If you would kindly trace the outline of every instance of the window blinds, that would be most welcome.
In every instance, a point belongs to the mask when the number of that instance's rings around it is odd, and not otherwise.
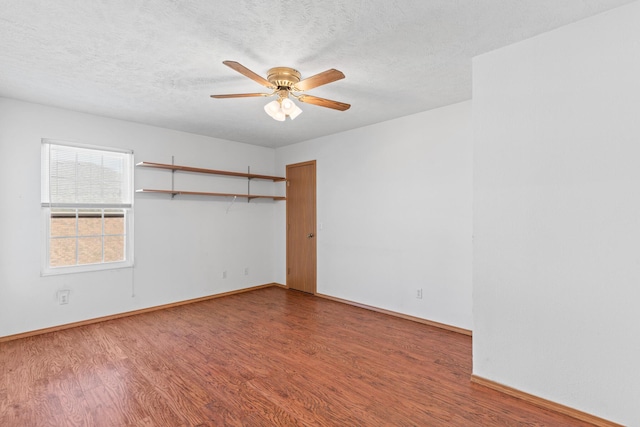
[[[98,148],[86,148],[50,140],[43,140],[43,162],[42,201],[43,205],[55,207],[108,207],[130,208],[132,203],[132,152]]]

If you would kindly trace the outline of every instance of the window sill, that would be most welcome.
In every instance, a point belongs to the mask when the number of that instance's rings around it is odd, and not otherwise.
[[[98,264],[89,264],[76,266],[45,268],[41,271],[41,276],[51,276],[69,274],[82,273],[89,272],[104,271],[127,268],[131,268],[134,266],[133,262],[127,261],[125,262],[102,263]]]

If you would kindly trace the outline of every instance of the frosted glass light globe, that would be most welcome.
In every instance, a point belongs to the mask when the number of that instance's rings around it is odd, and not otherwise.
[[[283,112],[288,115],[292,112],[293,112],[296,106],[295,105],[290,99],[286,98],[282,100],[281,105]]]

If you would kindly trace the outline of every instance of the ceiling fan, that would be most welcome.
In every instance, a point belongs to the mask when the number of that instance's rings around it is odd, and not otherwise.
[[[277,67],[269,69],[266,79],[250,70],[239,63],[234,61],[222,61],[227,66],[267,88],[272,89],[272,93],[254,93],[211,95],[212,98],[222,99],[227,98],[262,97],[277,96],[277,100],[268,103],[264,108],[268,115],[279,121],[284,121],[287,116],[294,120],[302,111],[289,97],[290,96],[298,101],[341,111],[351,108],[349,104],[300,93],[344,78],[344,74],[336,69],[330,69],[302,80],[300,72],[292,68],[286,67]]]

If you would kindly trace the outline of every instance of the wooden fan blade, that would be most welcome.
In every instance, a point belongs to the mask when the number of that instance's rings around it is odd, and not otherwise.
[[[345,75],[341,71],[334,69],[330,69],[305,79],[295,84],[294,89],[296,91],[304,91],[323,85],[345,78]]]
[[[271,95],[272,94],[258,93],[246,93],[242,94],[231,94],[213,95],[209,95],[213,98],[219,99],[232,98],[256,97],[266,97]]]
[[[250,70],[239,63],[234,61],[223,61],[223,65],[224,64],[243,75],[249,78],[266,87],[272,89],[276,87],[267,80],[259,75]]]
[[[338,110],[343,111],[350,109],[350,104],[340,102],[318,97],[313,96],[309,95],[302,95],[296,99],[300,100],[299,101],[315,105]]]

